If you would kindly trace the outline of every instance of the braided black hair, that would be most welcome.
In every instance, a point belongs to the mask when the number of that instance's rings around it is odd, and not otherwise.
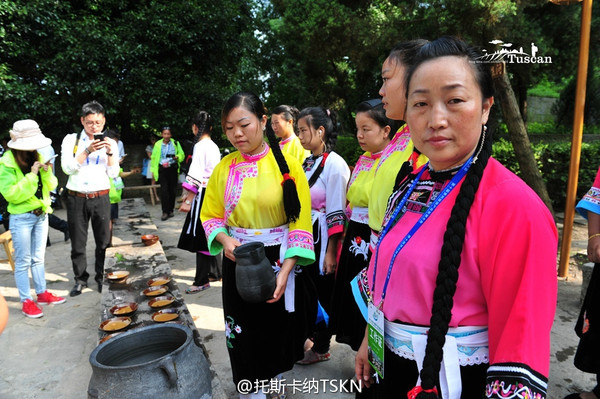
[[[282,187],[283,185],[283,203],[286,216],[288,222],[293,222],[297,220],[300,214],[301,207],[297,191],[295,182],[289,175],[290,170],[283,154],[279,146],[276,138],[271,126],[268,122],[266,125],[266,133],[270,146],[283,178]],[[256,94],[249,92],[238,92],[231,96],[226,102],[222,110],[221,119],[222,126],[225,126],[225,122],[228,114],[235,108],[242,107],[251,112],[261,121],[266,112],[265,108],[262,102]]]
[[[307,107],[300,111],[298,116],[298,120],[306,117],[306,122],[312,129],[316,129],[320,126],[323,126],[325,130],[324,135],[325,151],[329,152],[334,150],[339,132],[337,120],[337,114],[332,110],[321,107]]]
[[[266,130],[266,135],[273,152],[273,154],[278,164],[284,179],[282,183],[283,189],[283,197],[284,207],[289,223],[297,220],[300,214],[301,206],[299,199],[295,182],[293,179],[289,177],[289,168],[282,152],[275,134],[270,123],[267,123]]]
[[[192,124],[198,128],[198,132],[195,137],[194,144],[198,141],[203,134],[207,134],[210,135],[212,131],[213,123],[213,119],[209,112],[203,110],[199,110],[193,117]]]
[[[452,314],[453,300],[458,279],[458,271],[461,261],[461,257],[466,231],[466,222],[484,171],[492,152],[492,141],[490,136],[480,143],[481,150],[476,161],[470,167],[461,186],[454,205],[444,233],[441,255],[433,298],[433,303],[424,361],[420,375],[421,379],[421,386],[426,390],[436,386],[443,356],[443,348]],[[434,393],[427,392],[421,392],[416,399],[435,399],[439,397]]]
[[[422,391],[415,398],[420,399],[437,399],[438,395],[433,389],[438,383],[440,369],[443,356],[443,348],[452,315],[453,300],[459,275],[458,274],[466,231],[466,225],[468,216],[485,169],[492,152],[492,140],[490,136],[486,137],[486,128],[482,125],[482,133],[475,154],[475,158],[464,179],[451,212],[444,235],[433,298],[432,312],[423,367],[420,373]],[[452,37],[442,37],[423,46],[417,55],[414,63],[407,74],[406,87],[409,87],[410,80],[416,69],[423,63],[429,60],[444,56],[453,56],[464,57],[471,61],[477,59],[480,55],[478,51],[468,46],[464,42]],[[474,72],[483,100],[493,96],[493,85],[490,69],[483,63],[468,62]]]

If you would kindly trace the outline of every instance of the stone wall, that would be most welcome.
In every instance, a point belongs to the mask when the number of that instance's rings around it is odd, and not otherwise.
[[[556,98],[548,97],[528,96],[527,110],[528,118],[528,122],[538,122],[542,123],[547,122],[551,122],[555,120],[555,116],[552,112],[552,106],[557,100]]]

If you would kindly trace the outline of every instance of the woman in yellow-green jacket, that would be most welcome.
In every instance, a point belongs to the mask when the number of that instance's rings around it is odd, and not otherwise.
[[[170,217],[173,217],[173,213],[175,202],[176,191],[178,184],[179,165],[183,160],[185,155],[179,142],[171,138],[171,128],[167,126],[162,128],[162,139],[156,142],[153,148],[151,159],[151,170],[155,179],[160,185],[161,204],[163,214],[160,220],[165,220]]]
[[[48,221],[47,214],[52,212],[49,192],[57,186],[57,179],[52,172],[52,167],[48,159],[41,160],[37,150],[51,144],[51,140],[43,135],[37,123],[32,120],[21,120],[14,123],[13,128],[10,132],[11,139],[8,143],[9,149],[0,160],[0,192],[8,203],[7,209],[10,214],[9,225],[15,250],[15,280],[22,305],[22,311],[25,316],[33,318],[43,317],[43,312],[39,305],[56,304],[64,303],[65,299],[46,291],[44,258],[48,232]],[[29,270],[30,268],[38,303],[33,301],[30,291]]]

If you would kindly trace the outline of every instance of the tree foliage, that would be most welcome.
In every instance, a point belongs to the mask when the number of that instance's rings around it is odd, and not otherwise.
[[[345,126],[353,132],[351,114],[355,105],[364,99],[378,97],[380,68],[384,58],[396,42],[417,38],[433,39],[442,35],[454,35],[491,52],[500,49],[489,42],[496,39],[530,51],[532,42],[539,48],[539,55],[552,56],[553,64],[508,64],[508,71],[523,113],[526,108],[527,90],[543,78],[559,82],[564,77],[572,75],[577,61],[581,6],[556,6],[544,0],[445,0],[392,2],[387,0],[318,0],[307,2],[296,0],[273,0],[266,16],[270,21],[266,56],[271,62],[266,65],[266,90],[269,94],[268,102],[271,106],[283,103],[295,104],[300,107],[311,105],[322,105],[335,108],[342,113]],[[598,42],[591,50],[597,54]]]
[[[489,51],[498,49],[488,42],[498,39],[526,48],[534,41],[541,55],[552,56],[553,64],[508,64],[511,81],[523,110],[526,103],[526,90],[540,80],[559,81],[574,74],[578,51],[580,6],[556,6],[544,0],[444,0],[395,2],[390,0],[261,0],[208,2],[201,0],[71,0],[17,0],[0,2],[0,131],[6,132],[15,120],[26,117],[37,119],[45,132],[58,138],[79,127],[77,113],[83,103],[95,98],[107,107],[109,126],[122,128],[126,141],[167,124],[174,128],[175,135],[187,134],[189,118],[196,108],[205,108],[218,118],[222,103],[232,92],[242,89],[257,92],[270,107],[285,103],[300,107],[321,105],[338,110],[345,133],[354,133],[352,114],[357,103],[378,96],[381,64],[394,43],[419,37],[431,39],[447,34],[456,35]],[[600,43],[593,39],[590,65],[595,65]],[[597,15],[593,20],[593,32],[599,21]]]
[[[175,134],[189,134],[189,118],[197,108],[204,108],[217,115],[225,97],[238,88],[236,78],[244,56],[255,43],[240,39],[251,37],[253,20],[250,3],[233,0],[210,2],[198,0],[141,1],[125,0],[77,0],[66,2],[51,0],[20,0],[2,2],[0,9],[0,77],[0,128],[5,133],[19,118],[35,118],[44,131],[57,138],[74,129],[80,130],[77,114],[83,103],[95,99],[107,107],[108,125],[122,129],[125,136],[156,130],[165,124],[172,126]]]

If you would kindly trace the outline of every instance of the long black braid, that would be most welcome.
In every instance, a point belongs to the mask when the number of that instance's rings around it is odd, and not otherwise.
[[[284,156],[279,145],[279,143],[270,123],[267,123],[266,128],[266,135],[273,153],[284,179],[282,183],[283,189],[283,200],[285,212],[289,223],[297,220],[300,214],[301,206],[299,199],[295,182],[289,175],[289,168]]]
[[[192,124],[197,126],[198,132],[194,139],[194,144],[198,142],[200,138],[203,134],[211,134],[213,125],[213,119],[211,115],[206,111],[200,110],[195,114],[193,119]]]
[[[451,212],[444,235],[433,298],[433,303],[424,361],[420,374],[422,391],[416,395],[416,399],[438,399],[438,394],[433,390],[438,382],[443,354],[443,348],[452,315],[453,297],[455,293],[465,236],[467,219],[481,181],[484,171],[492,152],[492,139],[490,134],[486,134],[486,129],[483,125],[481,136],[475,154],[475,158],[464,179]],[[493,98],[493,83],[489,67],[483,63],[471,62],[478,59],[480,52],[455,38],[445,36],[426,44],[419,50],[414,63],[406,77],[406,87],[410,88],[410,80],[416,69],[423,63],[429,60],[445,56],[454,56],[467,58],[473,71],[483,99]]]
[[[266,133],[270,146],[283,178],[282,184],[283,188],[283,203],[286,216],[288,222],[293,222],[297,220],[300,214],[301,207],[296,187],[295,181],[289,175],[290,170],[278,144],[270,123],[266,123]],[[225,126],[226,119],[231,110],[238,107],[242,107],[253,113],[261,121],[266,113],[265,107],[256,94],[249,92],[238,92],[231,96],[224,105],[221,116],[221,120],[222,126]]]
[[[466,231],[466,222],[484,171],[492,152],[492,141],[491,137],[484,138],[482,134],[483,143],[480,142],[481,150],[476,160],[469,169],[461,186],[446,227],[441,251],[441,255],[433,298],[433,303],[424,361],[420,376],[423,389],[428,390],[436,386],[443,356],[443,348],[452,314],[453,300],[458,279],[458,274]],[[439,396],[431,392],[421,392],[416,399],[435,399]]]

